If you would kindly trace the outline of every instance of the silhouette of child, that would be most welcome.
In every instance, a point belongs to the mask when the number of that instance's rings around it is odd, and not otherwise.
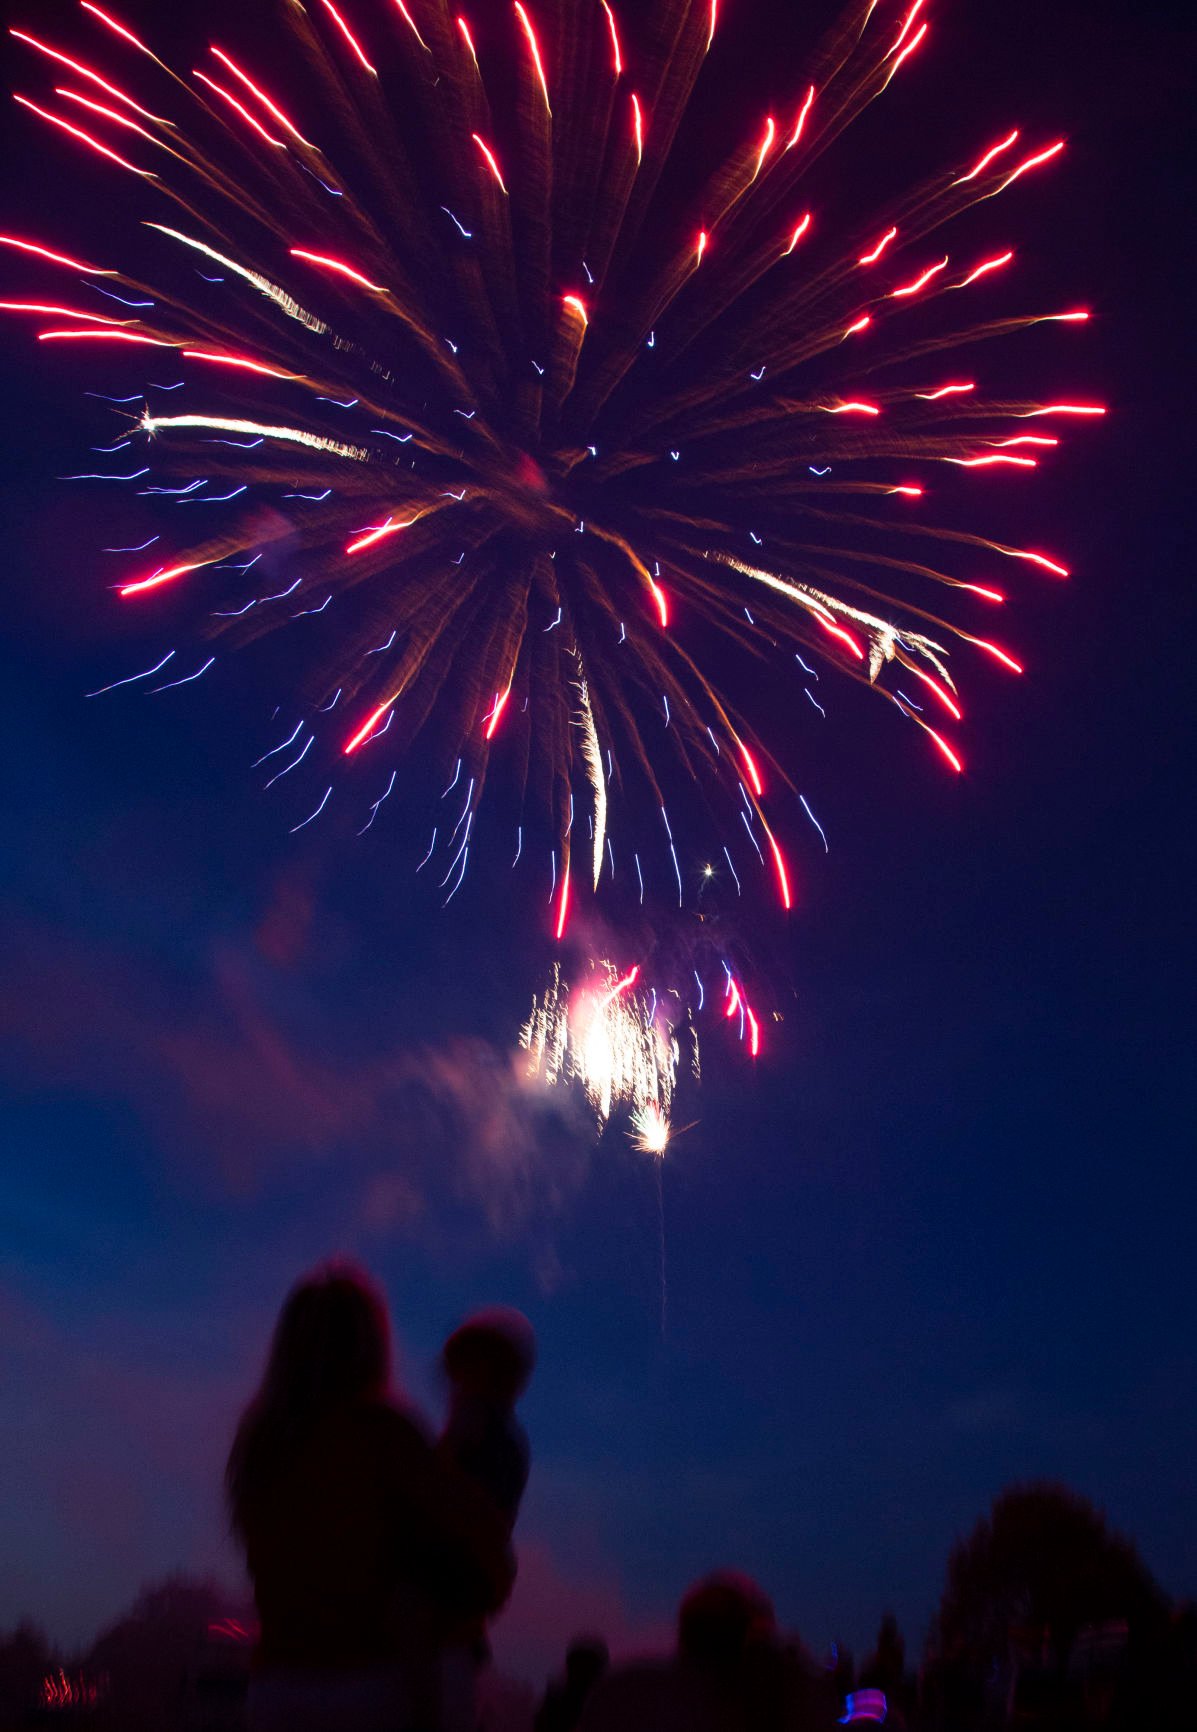
[[[449,1337],[442,1352],[442,1364],[450,1386],[449,1414],[438,1448],[487,1493],[512,1532],[529,1473],[530,1454],[527,1436],[515,1413],[515,1404],[526,1387],[535,1365],[535,1338],[530,1324],[520,1312],[504,1307],[493,1307],[473,1314]]]
[[[535,1365],[536,1347],[532,1327],[522,1313],[500,1306],[474,1313],[447,1339],[440,1360],[449,1385],[449,1414],[437,1447],[438,1454],[480,1487],[499,1514],[510,1540],[529,1474],[530,1454],[527,1436],[515,1412],[515,1404],[526,1387]],[[446,1732],[471,1732],[475,1725],[478,1675],[490,1657],[483,1616],[461,1621],[449,1632],[441,1657],[441,1723]]]

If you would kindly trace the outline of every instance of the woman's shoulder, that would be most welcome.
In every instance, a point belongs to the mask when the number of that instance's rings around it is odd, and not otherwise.
[[[421,1415],[391,1398],[382,1398],[356,1404],[350,1412],[348,1421],[389,1449],[398,1450],[423,1458],[431,1452],[432,1438]]]

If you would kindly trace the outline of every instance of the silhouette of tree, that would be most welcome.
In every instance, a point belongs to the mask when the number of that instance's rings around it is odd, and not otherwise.
[[[39,1701],[43,1679],[58,1662],[44,1633],[29,1621],[23,1621],[11,1631],[0,1635],[0,1728],[21,1725]]]
[[[1168,1617],[1168,1602],[1130,1542],[1109,1529],[1103,1515],[1085,1499],[1059,1484],[1043,1482],[1007,1488],[995,1501],[988,1516],[952,1550],[933,1640],[940,1653],[960,1657],[976,1674],[987,1675],[1009,1655],[1012,1637],[1020,1631],[1061,1666],[1082,1629],[1124,1620],[1132,1634],[1160,1630]]]
[[[895,1615],[887,1612],[881,1620],[874,1650],[862,1664],[857,1681],[858,1687],[884,1691],[889,1707],[888,1721],[896,1726],[904,1724],[909,1704],[910,1693],[906,1674],[905,1645]]]
[[[142,1589],[130,1610],[98,1637],[85,1661],[88,1672],[107,1678],[106,1717],[123,1732],[155,1732],[220,1723],[223,1697],[236,1701],[236,1683],[248,1670],[248,1640],[236,1641],[236,1633],[247,1631],[246,1608],[217,1583],[179,1574]],[[228,1676],[229,1689],[213,1691],[213,1682]]]

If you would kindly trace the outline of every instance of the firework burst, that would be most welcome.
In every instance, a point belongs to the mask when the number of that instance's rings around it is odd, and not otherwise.
[[[159,496],[164,526],[116,585],[129,605],[154,606],[186,642],[201,615],[217,646],[107,683],[161,691],[205,677],[223,647],[301,630],[301,700],[259,762],[293,800],[293,830],[350,805],[373,825],[408,747],[435,723],[462,809],[424,856],[448,900],[462,888],[487,777],[497,771],[549,836],[550,929],[562,939],[580,901],[605,893],[616,870],[651,903],[696,906],[712,873],[790,908],[796,891],[785,840],[802,818],[786,741],[761,737],[750,700],[731,698],[733,664],[770,671],[805,716],[824,707],[819,671],[863,683],[919,729],[945,765],[960,771],[958,664],[1021,668],[976,620],[1003,597],[993,573],[1068,575],[1056,557],[932,523],[925,494],[1028,474],[1096,404],[1010,397],[954,352],[1047,322],[1069,330],[1089,317],[1073,306],[994,312],[1015,251],[957,239],[957,220],[1059,158],[1063,141],[1007,133],[973,141],[890,211],[822,211],[817,164],[845,127],[878,98],[893,105],[925,53],[930,7],[866,0],[827,37],[783,105],[745,118],[740,145],[682,193],[708,102],[722,107],[718,8],[686,1],[536,0],[458,17],[440,0],[264,0],[256,49],[214,39],[195,66],[173,64],[131,24],[86,0],[57,8],[54,30],[14,28],[23,110],[72,175],[123,182],[132,199],[131,262],[78,259],[51,219],[45,237],[0,236],[13,285],[2,304],[62,366],[127,369],[111,405],[123,419],[123,463],[95,474]],[[623,1102],[646,1148],[664,1137],[673,1073],[638,988],[615,994],[580,1033],[557,983],[524,1034],[551,1069],[574,1066],[600,1121]],[[716,1003],[755,1054],[761,1033],[742,978],[726,957]],[[168,400],[146,390],[145,367],[172,362]]]
[[[588,979],[565,986],[557,966],[543,995],[535,999],[530,1017],[521,1031],[520,1043],[527,1056],[528,1073],[550,1085],[573,1081],[582,1089],[601,1132],[618,1109],[629,1113],[638,1148],[662,1156],[668,1143],[670,1111],[678,1074],[681,1049],[678,1029],[669,1020],[663,1000],[641,987],[638,964],[620,976],[608,961],[592,967]]]

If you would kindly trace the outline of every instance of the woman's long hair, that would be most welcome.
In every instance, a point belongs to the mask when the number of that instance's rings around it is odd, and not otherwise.
[[[244,1537],[247,1513],[325,1415],[339,1406],[382,1398],[388,1390],[391,1370],[390,1331],[384,1299],[363,1272],[347,1264],[331,1264],[300,1280],[287,1298],[276,1325],[262,1384],[243,1414],[228,1459],[225,1480],[235,1530]]]

